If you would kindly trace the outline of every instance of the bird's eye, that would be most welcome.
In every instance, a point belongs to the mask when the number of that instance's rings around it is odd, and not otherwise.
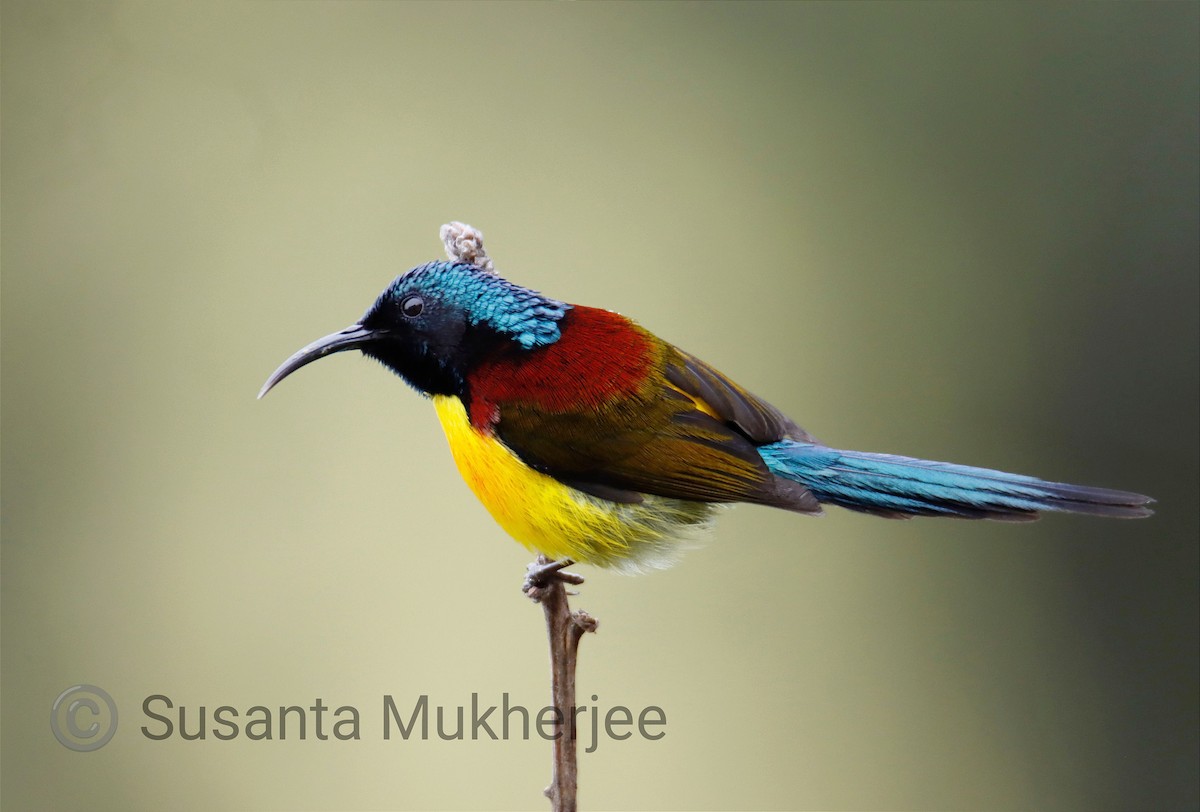
[[[401,301],[400,308],[403,315],[410,318],[420,315],[424,308],[424,302],[421,296],[411,295],[406,297]]]

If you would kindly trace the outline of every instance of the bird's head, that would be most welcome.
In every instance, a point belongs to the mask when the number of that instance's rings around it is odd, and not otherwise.
[[[356,324],[309,344],[285,361],[269,378],[259,394],[260,399],[283,378],[311,362],[337,352],[356,349],[382,363],[425,394],[463,394],[464,377],[480,354],[508,342],[527,350],[554,343],[560,337],[558,322],[571,306],[511,283],[499,276],[463,262],[442,261],[429,263],[410,270],[393,281]]]

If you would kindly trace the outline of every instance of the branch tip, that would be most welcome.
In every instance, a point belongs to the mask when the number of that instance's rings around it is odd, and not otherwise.
[[[496,273],[494,263],[484,248],[482,232],[467,224],[455,220],[440,227],[440,237],[450,260],[469,263],[492,275]]]

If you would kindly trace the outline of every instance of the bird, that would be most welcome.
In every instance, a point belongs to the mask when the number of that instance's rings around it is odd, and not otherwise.
[[[631,574],[669,566],[708,529],[723,506],[746,502],[816,516],[827,504],[884,518],[941,517],[1028,521],[1047,511],[1120,518],[1149,517],[1152,498],[1136,493],[1054,482],[995,470],[888,454],[837,449],[820,443],[785,414],[700,359],[662,339],[618,312],[560,301],[500,277],[485,254],[452,257],[419,265],[394,279],[358,321],[297,351],[265,381],[259,399],[292,373],[318,359],[354,349],[379,362],[432,402],[460,474],[485,508],[508,535],[546,560],[588,564]]]

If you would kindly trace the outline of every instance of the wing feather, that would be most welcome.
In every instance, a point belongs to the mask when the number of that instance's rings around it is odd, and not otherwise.
[[[808,435],[772,406],[745,391],[716,370],[626,321],[645,341],[637,369],[622,369],[622,386],[605,399],[595,397],[596,381],[562,373],[570,366],[539,366],[537,375],[508,372],[503,387],[480,385],[479,391],[503,392],[503,398],[489,398],[478,412],[496,416],[490,430],[529,466],[591,495],[619,502],[633,502],[645,494],[707,502],[754,502],[805,512],[820,512],[819,503],[804,486],[772,474],[756,447],[786,437],[809,439]],[[588,345],[573,344],[570,323],[564,325],[563,352],[577,358],[613,352],[600,330],[577,331],[589,338]],[[556,389],[552,398],[543,389],[523,395],[516,383],[525,378]],[[555,345],[530,351],[522,363],[540,364],[539,354],[554,355]],[[575,388],[587,387],[588,398],[571,397]],[[552,381],[543,373],[556,370]],[[624,350],[629,338],[622,337]]]
[[[696,400],[698,408],[734,427],[756,445],[770,444],[785,438],[808,442],[816,442],[811,436],[775,407],[747,391],[708,364],[678,348],[670,346],[668,359],[664,369],[665,378],[674,388]]]

